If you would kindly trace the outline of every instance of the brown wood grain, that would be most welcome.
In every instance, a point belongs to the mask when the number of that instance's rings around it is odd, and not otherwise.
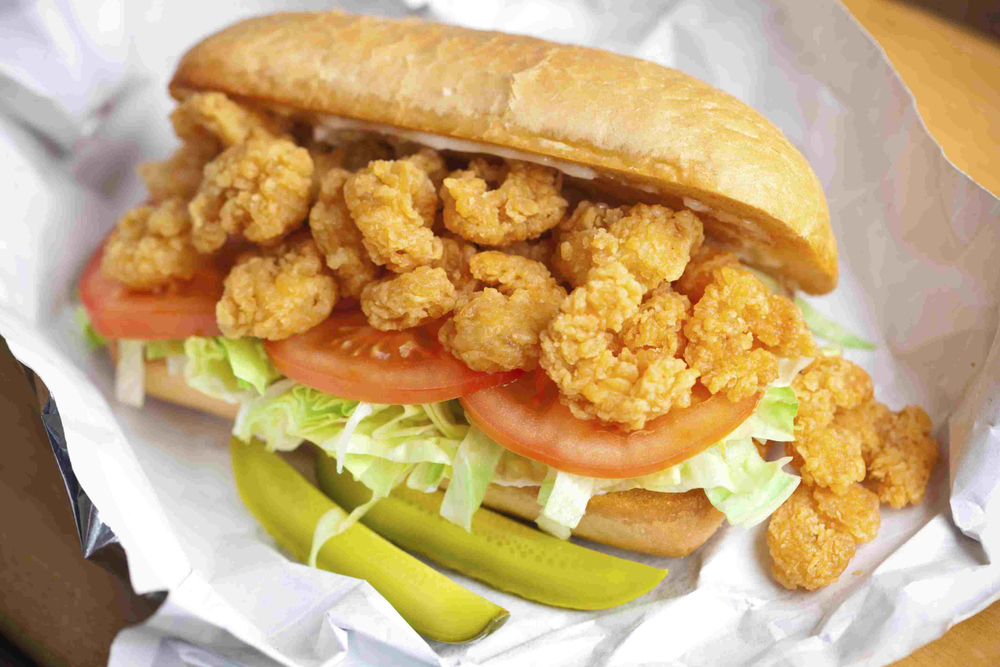
[[[1000,43],[913,6],[891,0],[843,0],[845,5],[881,45],[916,99],[921,116],[951,161],[996,195],[1000,191]],[[977,615],[955,626],[942,637],[896,663],[893,667],[935,667],[942,666],[983,667],[1000,665],[1000,605],[999,601]]]

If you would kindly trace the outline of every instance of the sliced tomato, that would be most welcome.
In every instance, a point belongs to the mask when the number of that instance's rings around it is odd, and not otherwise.
[[[452,399],[515,380],[523,371],[487,373],[472,370],[445,350],[436,337],[439,326],[428,326],[386,333],[370,326],[360,311],[335,311],[326,321],[306,332],[284,340],[266,342],[266,349],[274,365],[285,375],[311,387],[347,399],[387,404],[419,404]]]
[[[610,478],[631,478],[659,471],[688,459],[725,437],[754,412],[762,392],[739,402],[731,402],[722,394],[711,395],[698,384],[691,407],[673,409],[665,415],[649,422],[644,429],[627,432],[616,426],[575,417],[560,401],[557,386],[539,369],[511,383],[463,397],[461,401],[468,418],[492,438],[511,451],[552,466],[559,470],[591,477]]]
[[[132,290],[119,282],[108,278],[101,273],[100,267],[103,250],[103,245],[92,257],[85,270],[79,284],[79,296],[87,311],[94,329],[106,338],[167,339],[194,336],[220,336],[216,322],[215,307],[223,292],[223,283],[226,273],[223,267],[209,264],[199,270],[193,279],[162,293],[155,293]]]

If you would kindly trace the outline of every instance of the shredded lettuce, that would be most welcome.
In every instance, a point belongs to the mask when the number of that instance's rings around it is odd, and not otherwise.
[[[457,459],[460,446],[471,428],[460,421],[451,402],[425,405],[381,405],[341,399],[290,380],[281,380],[270,386],[264,395],[241,405],[232,433],[246,443],[255,436],[264,441],[270,450],[292,450],[308,439],[336,459],[339,468],[346,469],[373,492],[372,500],[351,513],[344,525],[324,526],[327,531],[345,530],[373,504],[403,482],[412,488],[428,491],[436,490],[444,477],[452,476],[452,462]]]
[[[451,479],[440,508],[441,516],[471,532],[472,516],[481,504],[487,488],[493,478],[496,467],[503,453],[504,449],[478,428],[472,425],[459,446],[453,459]]]
[[[151,340],[145,341],[145,358],[148,360],[153,360],[185,355],[184,343],[184,339],[168,339],[166,340]]]
[[[249,338],[234,340],[219,337],[213,338],[189,337],[182,343],[187,360],[184,370],[185,381],[194,388],[208,395],[233,403],[243,403],[263,394],[267,386],[281,375],[267,358],[264,348],[259,340]]]
[[[117,399],[123,403],[136,407],[142,407],[144,403],[144,376],[145,366],[143,357],[144,347],[144,340],[118,339],[118,357],[115,376],[115,394]]]
[[[754,437],[760,440],[769,440],[781,442],[786,442],[795,440],[794,421],[798,408],[798,401],[794,391],[790,386],[778,387],[773,385],[768,387],[755,412],[726,438],[727,440],[748,437]]]
[[[81,305],[76,308],[75,314],[77,323],[84,338],[90,348],[95,350],[107,345],[108,341],[99,333],[93,327],[88,314],[84,306]]]
[[[840,324],[822,314],[800,297],[796,297],[795,302],[801,309],[807,327],[818,337],[836,344],[844,348],[871,350],[876,348],[875,344],[856,335]]]

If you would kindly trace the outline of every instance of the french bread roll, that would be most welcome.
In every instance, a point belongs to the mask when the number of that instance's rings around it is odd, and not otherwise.
[[[276,14],[245,20],[206,38],[182,57],[169,88],[177,100],[199,91],[219,91],[241,101],[316,124],[353,119],[386,131],[404,131],[476,143],[484,153],[493,148],[577,167],[565,171],[590,189],[609,191],[621,199],[692,208],[704,221],[707,234],[752,264],[791,280],[808,293],[826,293],[835,287],[838,275],[836,246],[821,185],[805,159],[778,128],[741,101],[679,71],[645,61],[600,50],[557,44],[533,38],[432,23],[415,19],[397,20],[330,12]]]
[[[572,534],[601,543],[640,552],[669,557],[681,557],[689,554],[703,544],[721,525],[724,515],[713,507],[701,489],[678,494],[658,493],[638,489],[595,496],[589,501],[586,514]],[[164,360],[145,361],[145,386],[147,395],[230,419],[235,419],[238,406],[205,395],[186,384],[182,376],[169,374]],[[496,511],[534,521],[541,509],[536,500],[539,487],[509,487],[492,484],[488,487],[483,504]],[[114,358],[113,345],[108,348]]]

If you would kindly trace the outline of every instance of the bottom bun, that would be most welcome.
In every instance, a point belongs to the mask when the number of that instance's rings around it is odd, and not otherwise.
[[[721,525],[724,515],[713,507],[701,489],[682,493],[664,493],[635,489],[630,491],[609,493],[592,497],[583,518],[573,531],[574,535],[612,546],[667,557],[682,557],[688,555],[704,543]],[[164,360],[146,361],[145,388],[148,395],[230,419],[235,418],[239,406],[204,395],[186,384],[182,376],[169,374]],[[528,520],[535,520],[542,509],[537,502],[538,487],[513,487],[489,484],[483,504],[491,509]],[[113,345],[108,349],[114,359]]]

